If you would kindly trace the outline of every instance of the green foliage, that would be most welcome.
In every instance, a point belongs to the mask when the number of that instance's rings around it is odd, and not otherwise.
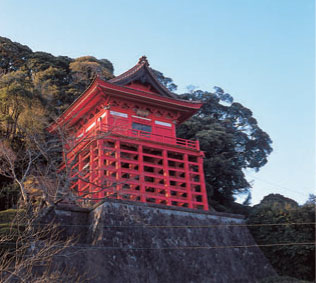
[[[92,79],[97,75],[106,80],[113,77],[113,67],[110,61],[103,59],[99,60],[91,56],[87,56],[74,59],[64,56],[57,57],[45,52],[34,52],[29,48],[6,38],[0,36],[0,137],[8,142],[13,150],[18,149],[25,149],[32,144],[27,144],[28,141],[26,137],[29,135],[44,135],[43,129],[57,116],[61,114],[75,99],[79,95],[88,87]],[[0,178],[0,188],[8,187],[8,180],[2,176]],[[23,171],[25,164],[20,162],[17,169],[18,173]],[[11,193],[4,198],[0,198],[0,202],[5,199],[11,203]],[[10,193],[6,189],[2,193]],[[1,203],[1,207],[8,207]]]
[[[6,38],[2,37],[0,37],[0,75],[4,73],[5,74],[12,71],[16,71],[24,65],[28,57],[32,52],[32,50],[28,47],[12,41]]]
[[[43,52],[34,52],[29,48],[18,43],[15,43],[5,37],[0,37],[0,77],[6,74],[17,71],[22,72],[24,76],[24,83],[30,83],[31,99],[38,98],[46,109],[45,116],[51,116],[53,112],[58,115],[66,109],[69,104],[73,102],[75,98],[85,90],[91,82],[92,78],[97,75],[106,80],[113,77],[113,66],[111,62],[106,59],[97,59],[91,56],[86,56],[74,59],[64,56],[60,56],[56,57],[51,54]]]
[[[69,64],[71,80],[72,87],[67,91],[70,92],[76,96],[81,94],[90,83],[97,74],[101,79],[106,80],[113,78],[113,67],[109,60],[103,59],[99,60],[92,56],[83,56],[85,57],[80,57],[74,60]]]
[[[271,194],[263,199],[259,205],[254,206],[248,218],[248,224],[285,224],[283,225],[273,225],[251,226],[250,229],[258,245],[288,243],[309,243],[314,242],[315,232],[315,218],[315,202],[307,202],[304,206],[299,206],[296,202],[281,195],[275,195]],[[278,273],[281,275],[294,277],[300,279],[313,281],[315,278],[315,245],[285,245],[283,246],[261,247],[264,253]],[[311,223],[304,225],[301,223]],[[294,225],[290,223],[298,223]]]
[[[189,93],[181,95],[181,98],[193,101],[202,101],[204,104],[198,113],[189,120],[183,123],[178,129],[178,136],[187,139],[197,139],[200,141],[201,149],[205,152],[204,167],[206,183],[209,200],[210,205],[218,210],[234,212],[233,206],[234,200],[234,195],[238,193],[248,193],[250,186],[245,177],[243,170],[247,168],[251,168],[257,171],[267,162],[267,156],[272,152],[270,137],[259,126],[251,111],[239,103],[235,103],[230,95],[224,92],[221,88],[215,87],[215,93],[198,90],[193,90]]]
[[[33,99],[32,94],[32,84],[26,73],[24,71],[18,70],[6,74],[0,77],[0,131],[5,137],[10,138],[14,138],[17,133],[20,126],[23,126],[18,122],[20,122],[22,113],[31,107]]]
[[[154,69],[151,69],[154,74],[160,83],[165,86],[168,90],[172,92],[177,90],[177,86],[170,77],[165,77],[161,72]]]

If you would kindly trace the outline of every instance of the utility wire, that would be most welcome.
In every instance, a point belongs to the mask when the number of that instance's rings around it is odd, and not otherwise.
[[[304,192],[300,192],[295,190],[290,189],[286,187],[284,187],[275,183],[265,180],[262,179],[258,177],[256,177],[248,173],[245,174],[248,175],[248,176],[264,183],[268,184],[272,186],[277,187],[284,190],[293,192],[294,193],[298,193],[296,194],[303,195],[301,194],[308,196],[308,194]]]
[[[302,246],[306,245],[307,246],[311,246],[309,245],[315,246],[316,242],[291,242],[287,243],[281,243],[267,244],[239,245],[217,246],[181,246],[159,247],[116,247],[110,246],[104,247],[106,246],[80,246],[76,245],[72,246],[68,246],[65,248],[77,248],[91,250],[182,250],[215,249],[222,249],[229,248],[233,249],[240,248],[253,248],[264,247],[287,246]],[[0,245],[16,245],[16,242],[7,242],[5,243],[1,243]],[[65,246],[62,245],[52,245],[51,247],[61,248]]]
[[[287,223],[265,223],[259,224],[261,223],[255,224],[221,224],[199,225],[104,225],[103,228],[203,228],[224,227],[251,227],[272,226],[279,226],[300,225],[316,225],[316,222],[289,222]],[[89,226],[90,227],[94,225],[92,224],[57,224],[58,227],[85,227]],[[42,226],[51,225],[51,223],[47,224],[37,224],[34,226]],[[24,225],[19,225],[22,226]]]
[[[79,246],[79,248],[84,248],[91,249],[89,248],[96,249],[104,249],[102,248],[109,249],[115,249],[136,250],[167,250],[188,249],[214,249],[235,248],[247,248],[264,247],[283,246],[304,245],[314,245],[315,247],[316,243],[314,242],[301,242],[299,243],[285,243],[267,244],[255,245],[257,244],[251,245],[241,245],[221,246],[188,246],[176,247],[178,246],[172,247],[161,247],[153,248],[141,247],[137,248],[125,247],[91,247]]]

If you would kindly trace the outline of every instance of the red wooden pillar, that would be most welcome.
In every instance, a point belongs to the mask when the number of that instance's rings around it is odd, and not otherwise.
[[[164,184],[166,192],[166,199],[167,205],[171,205],[171,203],[170,196],[171,198],[170,187],[169,171],[168,164],[168,159],[167,150],[165,149],[162,150],[163,154],[163,164]]]
[[[94,158],[93,141],[89,146],[89,157],[90,157],[88,170],[88,174],[87,181],[89,182],[88,187],[88,193],[87,197],[89,198],[93,198],[97,197],[94,193],[96,188],[94,184],[94,166],[93,162]]]
[[[100,187],[97,189],[101,190],[99,194],[98,194],[100,199],[103,199],[105,196],[105,185],[103,184],[104,182],[104,176],[103,172],[104,172],[103,168],[104,166],[103,147],[103,141],[100,139],[98,139],[97,142],[97,152],[98,150],[97,159],[97,164],[98,164],[96,169],[97,169],[98,180],[97,183]]]
[[[192,199],[192,191],[190,179],[189,164],[188,155],[186,152],[184,155],[184,164],[185,172],[186,188],[187,194],[188,206],[189,208],[193,208]]]
[[[114,193],[115,191],[117,196],[116,198],[119,199],[123,198],[121,196],[122,191],[121,190],[122,186],[121,184],[122,180],[121,167],[121,159],[120,144],[120,140],[116,140],[115,143],[115,147],[116,165],[116,183],[114,188],[113,189]]]
[[[203,165],[203,157],[201,156],[198,157],[198,162],[200,181],[201,190],[202,196],[203,208],[204,210],[208,210],[208,203],[206,189],[204,176]]]
[[[83,169],[83,165],[82,154],[80,153],[78,153],[78,164],[79,162],[78,166],[79,170],[78,168],[78,191],[80,195],[81,193],[81,191],[83,187],[82,175]]]
[[[140,143],[138,146],[138,163],[139,181],[140,189],[141,197],[140,195],[141,199],[140,199],[142,202],[146,202],[146,198],[145,194],[146,194],[145,190],[144,179],[144,172],[143,155],[143,147]]]

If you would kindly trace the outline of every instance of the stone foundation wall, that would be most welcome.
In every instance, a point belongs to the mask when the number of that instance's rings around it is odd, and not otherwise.
[[[241,216],[219,213],[193,212],[187,209],[167,209],[159,206],[113,200],[105,203],[92,211],[71,207],[61,207],[54,211],[53,217],[64,227],[66,235],[75,234],[79,240],[75,247],[80,252],[71,258],[72,264],[88,272],[89,282],[131,282],[135,283],[142,282],[182,282],[214,282],[223,283],[238,282],[242,283],[255,282],[264,277],[275,275],[274,271],[255,243],[247,228],[242,225],[244,221]]]

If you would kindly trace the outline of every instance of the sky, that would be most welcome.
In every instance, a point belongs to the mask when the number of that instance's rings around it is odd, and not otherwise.
[[[154,0],[115,1],[99,0],[56,0],[52,1],[32,0],[25,1],[9,0],[0,0],[0,35],[30,47],[34,51],[44,51],[56,55],[64,55],[74,58],[86,55],[109,59],[113,63],[116,76],[137,64],[139,56],[146,55],[152,68],[157,69],[173,79],[178,86],[178,93],[185,93],[187,85],[193,85],[203,90],[212,91],[214,86],[219,86],[232,95],[236,101],[251,109],[261,128],[268,133],[273,141],[273,151],[267,164],[257,173],[250,170],[246,172],[248,180],[253,183],[252,194],[252,204],[259,203],[266,194],[277,193],[293,199],[302,204],[307,200],[310,193],[315,193],[315,2],[311,0]]]

